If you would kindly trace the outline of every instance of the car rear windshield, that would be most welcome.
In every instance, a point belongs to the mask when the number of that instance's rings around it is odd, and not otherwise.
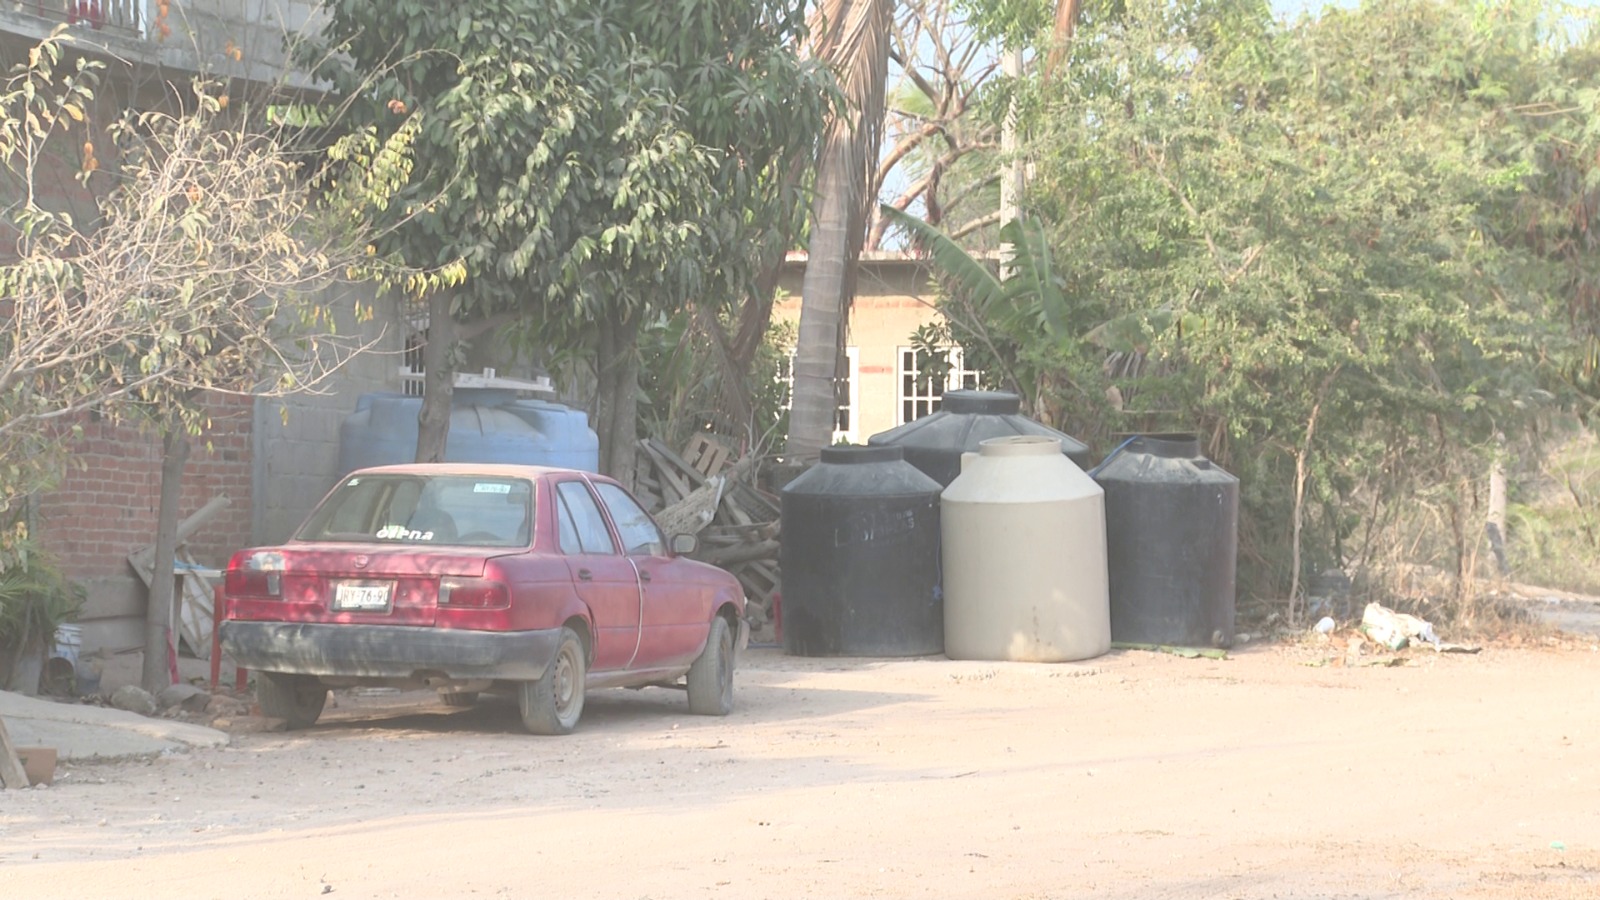
[[[465,475],[362,474],[348,478],[314,512],[294,537],[303,541],[496,547],[528,547],[532,541],[533,483],[527,479]]]

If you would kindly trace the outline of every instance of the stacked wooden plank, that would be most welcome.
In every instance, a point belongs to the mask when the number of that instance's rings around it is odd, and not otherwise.
[[[641,440],[634,492],[668,532],[697,534],[700,543],[692,557],[725,569],[738,578],[745,590],[752,627],[759,629],[771,619],[773,595],[779,591],[778,553],[779,509],[777,498],[758,487],[758,458],[749,455],[735,461],[727,445],[708,435],[695,435],[681,455],[653,438]]]

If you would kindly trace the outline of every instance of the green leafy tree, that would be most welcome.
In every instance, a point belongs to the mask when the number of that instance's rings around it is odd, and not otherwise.
[[[1033,88],[1030,155],[1038,164],[1028,206],[1053,226],[1049,243],[1064,305],[1054,328],[1041,318],[1032,334],[989,318],[979,325],[1008,354],[1053,368],[1075,389],[1068,411],[1096,431],[1197,430],[1211,455],[1244,478],[1243,563],[1249,586],[1260,595],[1296,598],[1308,567],[1380,561],[1397,544],[1398,525],[1425,509],[1445,539],[1436,545],[1462,588],[1471,580],[1480,481],[1498,434],[1522,435],[1581,367],[1568,310],[1583,309],[1592,278],[1580,235],[1587,229],[1593,91],[1580,88],[1595,59],[1589,34],[1539,4],[1460,4],[1393,0],[1280,27],[1262,2],[1209,0],[1186,4],[1130,3],[1117,16],[1082,22],[1063,75]]]
[[[342,96],[347,123],[415,131],[417,165],[402,201],[383,212],[396,227],[380,249],[419,267],[460,264],[464,281],[429,296],[425,394],[417,457],[424,461],[443,457],[453,372],[467,342],[500,327],[522,344],[593,360],[603,470],[630,478],[637,427],[638,339],[643,324],[692,302],[720,309],[753,297],[763,249],[798,210],[798,187],[783,177],[793,161],[810,153],[826,102],[824,73],[794,53],[805,32],[799,10],[775,0],[679,0],[651,4],[612,0],[492,0],[443,6],[418,0],[328,0],[326,39],[343,61],[320,69]]]

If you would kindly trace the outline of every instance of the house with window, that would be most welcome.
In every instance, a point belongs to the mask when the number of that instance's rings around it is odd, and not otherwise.
[[[838,381],[838,414],[834,442],[864,443],[874,435],[938,411],[944,390],[978,388],[979,373],[965,367],[960,346],[948,348],[949,372],[943,384],[930,384],[917,376],[923,370],[911,336],[918,328],[941,320],[934,304],[936,294],[928,261],[902,251],[865,251],[858,267],[857,289],[848,324],[845,368]],[[774,306],[773,319],[798,324],[807,254],[793,251],[786,259],[779,283],[782,294]]]

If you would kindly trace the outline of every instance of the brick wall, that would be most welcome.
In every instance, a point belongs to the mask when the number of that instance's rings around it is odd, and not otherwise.
[[[58,557],[65,571],[88,590],[88,600],[80,615],[84,650],[106,647],[119,651],[140,646],[148,591],[127,562],[129,552],[154,543],[160,502],[161,439],[132,427],[86,417],[81,422],[81,438],[68,444],[68,470],[55,490],[36,498],[35,530],[44,546]],[[226,494],[232,503],[190,540],[189,549],[201,564],[222,565],[233,551],[248,545],[251,525],[252,403],[251,398],[212,397],[210,426],[200,436],[191,438],[191,453],[184,474],[179,514],[180,520],[219,494]]]
[[[102,420],[84,420],[82,438],[70,445],[67,473],[55,491],[38,498],[36,527],[42,540],[73,577],[85,580],[130,573],[125,557],[135,549],[153,543],[159,507],[162,450],[159,436]],[[249,398],[213,397],[210,427],[200,436],[192,439],[190,459],[185,467],[179,519],[197,510],[215,495],[226,494],[233,503],[190,541],[189,548],[201,563],[222,565],[232,551],[246,545],[250,539],[251,453],[252,403]]]

